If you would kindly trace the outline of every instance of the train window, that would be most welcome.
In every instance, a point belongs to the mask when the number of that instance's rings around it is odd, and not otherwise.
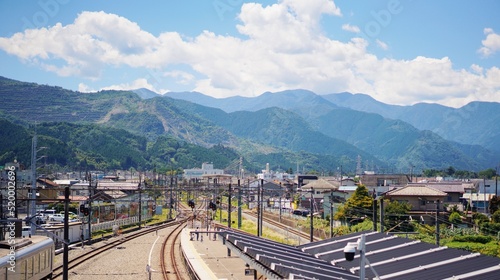
[[[38,254],[34,256],[33,271],[36,276],[40,271],[40,255]]]
[[[44,270],[47,266],[46,265],[46,251],[41,251],[40,256],[40,270]]]
[[[26,272],[27,279],[31,278],[33,275],[33,257],[31,257],[27,259],[27,266],[26,270],[27,274]]]
[[[53,259],[52,260],[53,255],[53,251],[54,250],[50,249],[46,251],[46,267],[49,267],[47,268],[52,269],[52,265]]]
[[[21,263],[21,268],[19,272],[20,276],[19,280],[20,279],[27,279],[26,276],[26,265],[27,267],[26,262],[28,261],[24,260]]]

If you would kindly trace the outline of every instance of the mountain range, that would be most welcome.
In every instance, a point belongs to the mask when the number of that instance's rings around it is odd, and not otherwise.
[[[121,129],[144,138],[148,147],[162,146],[157,142],[166,136],[189,144],[191,148],[195,146],[207,148],[224,146],[235,151],[233,164],[242,157],[248,169],[255,169],[269,163],[274,170],[300,166],[301,171],[315,170],[321,172],[336,170],[339,166],[352,171],[358,168],[380,172],[407,172],[410,168],[414,170],[455,168],[462,170],[477,171],[497,166],[500,159],[500,103],[474,102],[460,108],[453,108],[432,104],[417,104],[410,106],[385,105],[364,94],[341,93],[321,95],[305,90],[291,90],[273,93],[267,92],[257,97],[233,97],[218,99],[196,92],[169,92],[161,96],[144,88],[133,91],[103,91],[92,93],[83,93],[52,86],[23,82],[0,77],[0,116],[18,124],[54,122],[64,122],[82,125],[97,125],[103,129]],[[155,160],[156,164],[162,164],[159,156]],[[149,148],[148,153],[158,155]]]

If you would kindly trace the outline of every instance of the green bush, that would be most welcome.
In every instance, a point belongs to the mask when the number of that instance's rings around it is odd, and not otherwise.
[[[451,239],[454,241],[459,242],[465,242],[478,243],[485,244],[491,242],[493,239],[493,237],[491,236],[477,235],[466,235],[464,236],[455,236]]]

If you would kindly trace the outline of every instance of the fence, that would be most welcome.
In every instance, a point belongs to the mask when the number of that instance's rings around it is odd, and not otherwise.
[[[139,218],[138,216],[134,216],[132,217],[104,222],[96,224],[92,224],[91,229],[93,231],[105,230],[112,229],[114,225],[122,226],[126,225],[135,224],[139,222]],[[141,221],[144,221],[149,219],[153,216],[149,215],[144,215],[141,217]]]

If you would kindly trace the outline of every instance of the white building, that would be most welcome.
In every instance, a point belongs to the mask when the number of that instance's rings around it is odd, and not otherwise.
[[[212,175],[222,175],[224,174],[224,170],[220,169],[214,169],[212,163],[203,163],[201,169],[200,168],[188,169],[184,169],[184,178],[189,179],[187,180],[196,178],[197,179],[202,179],[203,176]]]
[[[275,179],[280,180],[293,180],[295,177],[295,175],[286,173],[280,173],[274,172],[270,170],[269,163],[266,163],[266,169],[262,170],[262,172],[256,175],[259,180],[261,179],[270,181]]]

